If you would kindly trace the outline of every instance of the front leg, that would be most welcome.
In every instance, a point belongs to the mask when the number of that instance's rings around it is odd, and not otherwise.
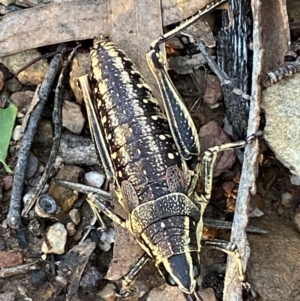
[[[87,112],[90,129],[97,153],[100,160],[104,168],[108,181],[113,182],[114,176],[114,170],[110,154],[108,148],[106,140],[104,136],[104,131],[99,120],[99,116],[96,111],[93,103],[90,96],[90,88],[87,74],[78,78],[82,91]]]
[[[107,206],[107,202],[103,201],[98,195],[92,193],[88,195],[87,200],[91,207],[95,207],[102,212],[114,222],[124,228],[130,231],[130,228],[125,220],[117,215],[112,211],[112,209]]]

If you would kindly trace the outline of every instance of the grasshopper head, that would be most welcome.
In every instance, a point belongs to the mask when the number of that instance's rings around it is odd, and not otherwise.
[[[196,279],[199,275],[200,271],[198,254],[195,252],[187,252],[189,253],[177,254],[172,256],[164,260],[158,267],[159,270],[169,285],[176,286],[184,293],[189,295],[194,293],[197,286]]]

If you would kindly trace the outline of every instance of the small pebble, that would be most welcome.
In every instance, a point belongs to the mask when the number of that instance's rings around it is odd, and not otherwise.
[[[222,99],[222,90],[221,85],[217,77],[213,75],[207,74],[206,79],[205,91],[203,97],[204,102],[208,105],[212,107],[214,105],[220,100]]]
[[[300,186],[300,177],[299,177],[295,175],[291,175],[290,178],[291,184],[298,186]]]
[[[55,277],[55,281],[60,285],[65,288],[67,286],[68,282],[66,278],[62,276],[59,275]]]
[[[21,92],[16,92],[10,95],[10,99],[17,107],[19,112],[23,114],[25,114],[27,111],[32,101],[34,95],[34,91],[19,91]]]
[[[69,236],[71,237],[75,235],[76,234],[76,230],[75,225],[73,222],[68,222],[66,226],[67,231],[68,235]]]
[[[2,187],[4,191],[5,191],[9,190],[12,186],[13,182],[13,176],[11,175],[7,175],[9,176],[5,176],[3,179],[3,185]]]
[[[85,173],[84,178],[86,184],[91,186],[99,188],[103,185],[105,178],[106,177],[102,174],[96,171],[90,171],[92,172]]]
[[[96,267],[92,266],[83,274],[80,284],[84,289],[93,288],[91,287],[96,287],[101,279],[103,278],[103,274],[99,272],[99,271]]]
[[[289,208],[292,204],[291,202],[292,200],[292,194],[288,192],[284,192],[283,194],[282,192],[281,198],[282,202],[282,206],[283,204],[284,206]]]
[[[63,126],[73,133],[78,134],[80,134],[83,128],[85,122],[85,118],[83,114],[82,113],[80,105],[74,102],[71,102],[66,100],[63,102],[62,117],[62,122]]]
[[[65,252],[65,247],[67,236],[67,231],[64,226],[64,225],[58,222],[49,227],[46,234],[47,244],[44,241],[41,249],[43,253],[47,253],[62,254]],[[48,248],[48,244],[49,246],[51,248]]]
[[[23,113],[19,112],[17,114],[17,118],[23,118],[25,115]]]
[[[16,92],[22,89],[22,85],[17,78],[13,77],[12,79],[8,80],[6,84],[7,88],[8,91],[12,93]]]
[[[17,148],[14,146],[10,146],[9,148],[9,152],[10,154],[14,154],[16,152]]]
[[[33,272],[32,270],[31,277],[31,282],[33,286],[37,286],[41,284],[46,281],[47,277],[47,276],[44,270],[34,270]]]
[[[101,238],[99,243],[98,246],[101,250],[105,251],[105,252],[110,250],[111,248],[111,244],[115,242],[115,232],[113,228],[109,228],[107,231],[103,231],[101,235]]]
[[[116,290],[115,286],[111,283],[108,283],[104,288],[104,289],[99,292],[98,295],[101,298],[106,301],[114,301],[116,300],[116,296],[115,294]]]
[[[40,174],[42,174],[44,172],[45,168],[46,167],[42,164],[39,164],[38,169],[37,173],[38,172]]]
[[[23,198],[23,204],[25,205],[28,201],[32,194],[32,192],[30,191],[24,195]]]
[[[22,126],[21,125],[17,125],[14,129],[12,136],[12,139],[15,141],[19,141],[23,136],[22,130]]]
[[[27,227],[30,232],[35,236],[36,236],[36,237],[41,235],[42,234],[41,231],[41,226],[37,218],[33,218],[35,219],[30,220],[28,227]]]
[[[78,225],[79,224],[81,219],[79,210],[77,209],[72,209],[71,211],[70,209],[69,215],[72,222],[76,225]]]
[[[82,238],[83,234],[83,230],[82,229],[78,229],[76,232],[76,234],[71,238],[75,241],[78,241]]]
[[[259,217],[263,216],[264,214],[261,210],[256,207],[253,209],[254,210],[250,212],[249,216],[250,218]]]
[[[26,296],[28,289],[27,287],[19,283],[17,286],[19,292],[22,296]]]
[[[19,252],[1,251],[0,252],[0,270],[1,268],[12,267],[17,266],[23,263],[23,257],[21,253]]]
[[[30,152],[28,159],[28,161],[26,171],[25,178],[28,179],[32,178],[36,173],[38,168],[39,162],[37,158],[31,153]]]
[[[64,167],[64,160],[61,156],[57,156],[55,159],[55,162],[53,168],[54,166],[54,169],[58,170]]]
[[[294,224],[298,232],[300,233],[300,212],[297,212],[295,216],[294,217]]]

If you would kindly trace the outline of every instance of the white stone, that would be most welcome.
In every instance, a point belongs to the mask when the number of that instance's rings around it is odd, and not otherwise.
[[[256,207],[253,209],[254,210],[250,212],[249,217],[249,218],[260,217],[264,215],[264,214],[261,210]]]
[[[12,137],[13,140],[16,141],[20,140],[23,136],[22,130],[22,126],[21,125],[17,125],[14,129]]]
[[[101,250],[105,251],[105,252],[110,250],[111,248],[111,244],[115,242],[115,232],[113,228],[111,228],[106,231],[102,232],[101,238],[99,243],[98,246]]]
[[[76,233],[76,228],[74,223],[72,222],[68,222],[70,223],[67,223],[66,227],[68,235],[69,236],[71,237],[75,235]]]
[[[105,178],[106,177],[102,174],[96,171],[90,171],[92,172],[85,173],[84,178],[85,183],[88,185],[99,188],[103,185]]]
[[[64,225],[58,222],[49,227],[46,234],[47,241],[48,245],[44,241],[42,245],[41,249],[43,253],[48,253],[61,254],[65,253],[65,247],[67,236],[67,231],[64,226]],[[49,244],[50,250],[48,247]]]
[[[300,177],[299,177],[295,175],[291,175],[290,178],[291,184],[295,185],[300,186]]]
[[[79,224],[81,219],[79,210],[75,208],[71,210],[70,209],[69,215],[72,222],[76,225],[78,225]]]
[[[62,122],[63,126],[73,133],[78,134],[80,134],[83,128],[85,122],[85,118],[82,113],[80,105],[74,102],[71,102],[66,100],[63,102],[62,117]]]
[[[283,205],[287,207],[290,207],[291,205],[292,194],[288,192],[283,192],[281,196],[282,204]]]

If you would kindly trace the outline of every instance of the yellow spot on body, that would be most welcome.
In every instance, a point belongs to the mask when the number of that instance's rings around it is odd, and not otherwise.
[[[110,140],[112,139],[112,134],[110,132],[107,136],[107,139]]]
[[[139,73],[141,72],[135,71],[137,70],[133,70],[129,72],[132,74],[142,75]]]
[[[112,159],[116,159],[117,157],[117,152],[114,152],[111,156]]]
[[[143,103],[146,103],[144,104],[148,103],[148,99],[143,99]]]
[[[168,158],[170,159],[174,159],[175,158],[173,153],[168,153]]]
[[[166,136],[162,134],[160,136],[159,134],[159,139],[162,140],[166,140]]]
[[[137,84],[137,87],[140,88],[144,88],[150,91],[152,91],[150,86],[148,84],[144,83],[140,84]]]
[[[107,122],[107,118],[105,114],[102,118],[102,122],[103,124]]]
[[[156,98],[152,97],[150,99],[151,102],[157,105],[159,105],[158,100]]]
[[[119,169],[118,174],[120,178],[122,177],[122,173]]]
[[[151,118],[153,120],[158,120],[158,116],[156,115],[152,115]]]

